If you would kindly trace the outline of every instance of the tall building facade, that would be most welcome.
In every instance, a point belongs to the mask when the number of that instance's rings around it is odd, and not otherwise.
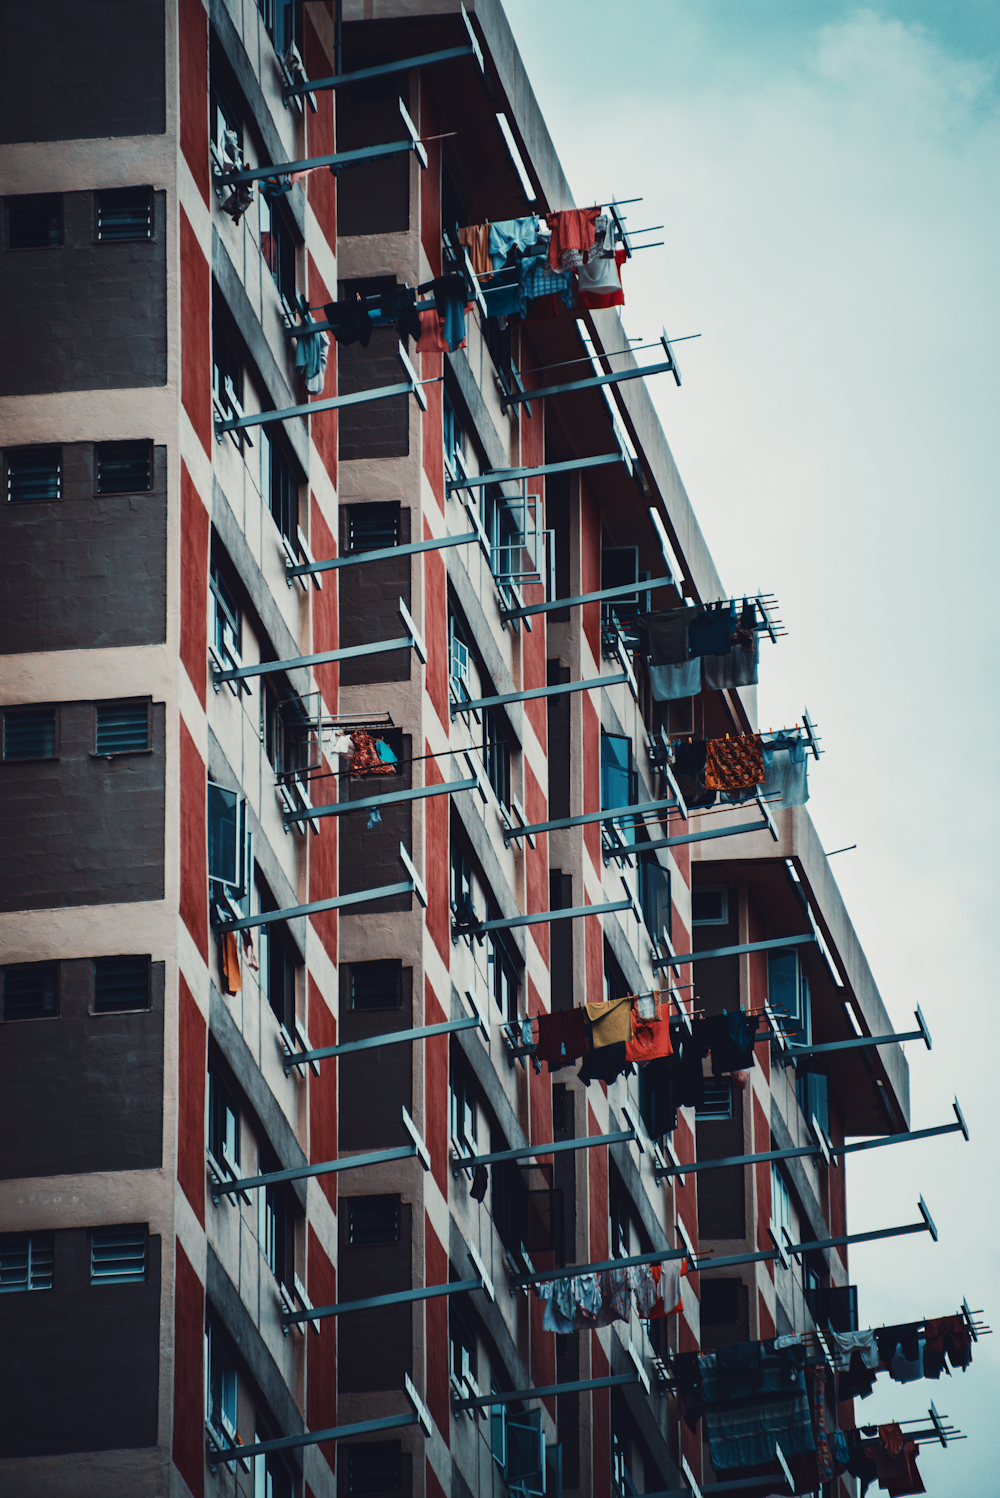
[[[0,1491],[28,1495],[576,1494],[677,1493],[723,1480],[677,1406],[679,1354],[857,1323],[845,1244],[845,1164],[819,1147],[908,1129],[908,1069],[898,1044],[815,1053],[811,1048],[893,1029],[800,796],[717,799],[697,765],[698,745],[755,734],[755,689],[700,664],[685,696],[663,686],[635,617],[727,600],[613,303],[555,262],[524,295],[525,222],[575,206],[498,1],[101,0],[84,8],[58,2],[4,15],[5,51],[23,60],[3,99],[0,399],[3,725],[0,1274]],[[622,1260],[662,1262],[670,1314],[646,1320],[635,1306],[563,1331],[535,1289],[547,1273]],[[753,1061],[696,1059],[693,1102],[661,1063],[722,1015],[760,1017]],[[553,1037],[584,1034],[583,1005],[593,1042],[619,1009],[633,1029],[562,1068]],[[601,204],[610,264],[629,290],[626,210]],[[766,601],[748,601],[749,654],[765,669],[775,627]],[[495,276],[474,226],[505,224],[516,254]],[[806,718],[788,732],[800,780],[817,741]],[[801,1470],[798,1491],[853,1493],[853,1480]],[[675,353],[664,341],[655,378],[681,381]],[[644,1064],[638,1021],[649,1013],[657,1054]],[[781,1490],[778,1466],[745,1491]],[[307,314],[325,331],[295,338]]]

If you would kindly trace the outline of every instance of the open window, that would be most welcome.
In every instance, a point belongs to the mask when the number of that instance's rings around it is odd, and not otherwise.
[[[241,901],[249,892],[250,842],[249,822],[246,799],[239,793],[209,780],[207,788],[208,860],[210,893],[223,903]]]
[[[543,1495],[546,1490],[546,1465],[545,1442],[541,1408],[508,1415],[506,1422],[506,1459],[504,1477],[510,1493]]]
[[[261,490],[263,501],[280,533],[294,548],[298,543],[299,509],[299,487],[290,464],[278,441],[270,438],[262,427],[259,436],[261,451]]]
[[[808,978],[803,974],[799,951],[795,947],[773,950],[768,953],[768,1004],[779,1019],[784,1033],[793,1037],[799,1044],[808,1044],[811,1031],[810,999]]]

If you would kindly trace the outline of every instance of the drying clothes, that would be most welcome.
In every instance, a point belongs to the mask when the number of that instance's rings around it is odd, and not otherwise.
[[[624,304],[625,300],[621,282],[621,267],[627,258],[626,250],[620,249],[608,255],[591,252],[586,263],[578,269],[578,307],[589,310],[602,309]]]
[[[903,1360],[913,1362],[919,1356],[920,1322],[876,1328],[875,1335],[881,1366],[887,1369],[898,1352]]]
[[[650,660],[653,665],[677,665],[687,661],[689,654],[689,630],[691,623],[699,611],[694,605],[685,607],[638,615],[638,622],[648,633]]]
[[[372,830],[382,822],[381,810],[377,808],[372,808],[369,812],[366,824],[366,830]]]
[[[702,1021],[695,1021],[695,1025],[702,1024],[707,1027],[710,1043],[713,1076],[717,1077],[732,1072],[749,1070],[755,1066],[754,1047],[758,1024],[758,1017],[739,1010],[721,1014]]]
[[[708,1438],[710,1459],[717,1471],[761,1465],[775,1460],[775,1446],[779,1443],[786,1458],[816,1449],[808,1398],[803,1392],[757,1404],[737,1404],[704,1410],[703,1418],[704,1430]]]
[[[466,313],[468,294],[464,275],[452,272],[436,278],[429,284],[435,298],[437,310],[442,319],[444,337],[451,353],[466,343]]]
[[[919,1337],[917,1343],[916,1357],[910,1358],[904,1355],[902,1347],[898,1345],[890,1363],[890,1373],[894,1382],[907,1383],[919,1380],[924,1377],[924,1368],[923,1351],[926,1339]]]
[[[447,353],[451,351],[444,335],[443,322],[436,309],[419,310],[421,331],[415,350],[420,353]]]
[[[838,1371],[846,1371],[849,1367],[852,1354],[857,1351],[865,1367],[871,1370],[877,1369],[879,1362],[879,1355],[874,1333],[869,1329],[867,1330],[844,1333],[834,1332],[832,1334],[836,1349],[834,1364]]]
[[[565,1335],[577,1330],[576,1313],[577,1309],[574,1294],[574,1277],[565,1277],[538,1286],[538,1296],[546,1302],[543,1317],[543,1329]]]
[[[251,971],[259,972],[260,965],[253,938],[252,931],[248,928],[244,928],[241,933],[243,952],[244,957]]]
[[[329,754],[350,759],[355,752],[353,739],[348,735],[336,734],[329,748]]]
[[[707,655],[700,657],[704,690],[714,690],[756,685],[758,680],[758,659],[756,641],[749,647],[734,648],[729,654]]]
[[[592,1324],[597,1327],[607,1326],[616,1321],[629,1321],[631,1314],[631,1279],[628,1268],[600,1271],[597,1276],[601,1297],[601,1304],[596,1319]]]
[[[270,201],[291,191],[293,185],[291,175],[285,174],[268,177],[260,180],[258,184],[261,196]]]
[[[849,1354],[849,1361],[843,1371],[838,1371],[838,1401],[859,1397],[863,1399],[869,1397],[875,1384],[875,1370],[866,1366],[861,1353],[856,1349]]]
[[[659,1297],[658,1277],[653,1274],[654,1265],[645,1264],[634,1267],[632,1271],[632,1285],[637,1313],[642,1318],[648,1317]]]
[[[707,789],[730,791],[764,783],[765,777],[760,734],[743,734],[733,737],[709,740],[707,746],[705,773],[705,784]]]
[[[609,1084],[624,1072],[631,1072],[633,1068],[626,1054],[626,1043],[622,1041],[615,1044],[603,1046],[584,1055],[578,1076],[585,1086],[595,1079]]]
[[[916,1442],[906,1440],[898,1424],[879,1426],[879,1443],[870,1447],[870,1453],[874,1461],[880,1487],[884,1488],[891,1498],[904,1498],[904,1495],[921,1494],[926,1491],[915,1464],[915,1459],[918,1449]]]
[[[634,1008],[632,1018],[632,1037],[626,1044],[626,1054],[629,1060],[636,1063],[647,1062],[654,1059],[672,1056],[673,1050],[668,1017],[647,1020],[639,1018]]]
[[[649,667],[651,685],[654,699],[658,701],[672,701],[697,695],[702,690],[702,664],[700,658],[695,657],[678,665],[653,665]]]
[[[458,236],[460,244],[468,251],[473,270],[479,280],[487,281],[492,277],[492,268],[490,254],[491,226],[487,223],[460,228]]]
[[[519,271],[521,292],[523,301],[533,300],[551,295],[559,295],[567,307],[572,306],[573,298],[572,278],[569,273],[551,269],[543,256],[525,257],[520,263]]]
[[[297,336],[294,360],[294,367],[301,372],[305,380],[307,390],[311,393],[317,394],[321,392],[324,384],[328,354],[329,338],[325,332],[309,333],[304,331]],[[307,321],[302,328],[309,328]]]
[[[480,1164],[474,1167],[472,1183],[470,1189],[470,1195],[473,1200],[480,1203],[484,1200],[488,1186],[488,1173],[486,1165]]]
[[[674,1259],[652,1266],[652,1275],[656,1290],[656,1295],[648,1313],[649,1319],[660,1319],[680,1312],[681,1304],[680,1277],[687,1272],[687,1260],[678,1260]]]
[[[641,996],[633,1002],[633,1016],[635,1020],[659,1020],[661,1016],[660,994],[658,990],[646,995]]]
[[[237,933],[233,931],[223,931],[219,942],[220,966],[223,983],[223,991],[228,995],[233,996],[241,991],[242,985]]]
[[[393,765],[397,763],[397,757],[384,740],[380,738],[375,741],[376,752],[380,760],[386,764]]]
[[[351,776],[361,776],[395,774],[392,764],[384,763],[370,734],[364,730],[357,730],[352,734],[355,750],[350,769]]]
[[[834,1476],[834,1463],[827,1433],[827,1414],[826,1391],[827,1368],[821,1364],[813,1364],[807,1370],[816,1454],[816,1475],[819,1482],[824,1483]]]
[[[570,210],[546,214],[546,222],[551,232],[548,260],[552,271],[577,269],[584,264],[584,255],[593,248],[595,241],[595,226],[600,213],[599,207],[584,210]]]
[[[737,625],[736,605],[730,602],[721,602],[699,610],[691,623],[688,636],[690,652],[695,655],[705,655],[728,654],[732,647],[733,635]]]
[[[323,306],[328,321],[331,325],[335,341],[340,345],[351,345],[358,342],[364,349],[369,346],[374,325],[367,306],[360,299],[356,298],[328,303]]]
[[[495,272],[504,266],[511,249],[524,251],[538,241],[539,221],[537,215],[531,215],[523,218],[492,222],[489,226],[489,251],[492,262],[492,268]]]
[[[573,1008],[568,1010],[538,1015],[538,1038],[535,1055],[538,1060],[547,1062],[551,1071],[565,1067],[584,1055],[587,1048],[584,1013],[582,1008]]]
[[[575,1308],[575,1322],[577,1329],[588,1329],[595,1325],[602,1306],[603,1298],[598,1276],[595,1272],[572,1277],[572,1283]]]
[[[523,315],[526,302],[525,293],[519,276],[515,279],[502,281],[498,280],[483,289],[483,297],[489,317],[514,317]]]
[[[595,1049],[619,1043],[628,1042],[631,1038],[631,996],[583,1006],[587,1017],[591,1024],[591,1042]]]
[[[414,288],[404,285],[398,285],[383,292],[381,299],[380,314],[377,319],[380,324],[393,323],[400,337],[408,337],[417,340],[421,337],[422,326],[416,302],[416,293]]]
[[[674,775],[688,808],[699,808],[714,804],[718,791],[706,787],[707,740],[681,740],[674,744]]]
[[[959,1314],[928,1321],[925,1326],[926,1343],[924,1353],[924,1377],[938,1378],[944,1366],[944,1358],[946,1351],[952,1368],[965,1370],[972,1361],[971,1336],[963,1315]]]
[[[775,733],[762,736],[762,754],[765,771],[764,796],[781,796],[782,808],[806,804],[809,797],[807,778],[807,748],[805,742],[796,734]]]

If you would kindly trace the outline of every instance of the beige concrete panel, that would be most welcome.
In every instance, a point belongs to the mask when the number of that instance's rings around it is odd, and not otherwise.
[[[175,385],[118,390],[71,391],[3,398],[0,402],[0,444],[15,442],[19,444],[59,442],[63,443],[150,438],[157,443],[175,444],[177,432],[177,393]]]
[[[34,142],[3,145],[5,194],[68,192],[151,185],[157,190],[171,190],[176,178],[176,142],[169,129],[164,135],[72,140],[63,142]]]
[[[401,283],[412,285],[418,284],[419,262],[419,236],[406,232],[346,237],[338,239],[338,268],[342,280],[384,276],[397,277]]]
[[[4,962],[15,963],[47,960],[56,952],[61,957],[115,955],[125,951],[150,952],[153,961],[170,960],[176,945],[176,906],[164,901],[82,906],[0,913],[0,953]]]
[[[174,1183],[172,1171],[162,1169],[143,1171],[102,1172],[0,1181],[0,1219],[6,1232],[91,1227],[127,1222],[148,1221],[151,1234],[162,1234],[168,1241],[172,1232]],[[164,1277],[169,1273],[164,1259]]]

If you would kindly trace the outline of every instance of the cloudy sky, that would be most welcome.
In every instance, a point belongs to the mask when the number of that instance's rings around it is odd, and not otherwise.
[[[761,725],[791,723],[807,704],[827,751],[811,776],[813,816],[828,851],[857,843],[832,864],[895,1026],[909,1030],[919,1003],[935,1038],[933,1051],[909,1044],[914,1128],[947,1122],[957,1093],[973,1134],[875,1151],[849,1163],[852,1228],[859,1230],[915,1221],[922,1192],[941,1232],[936,1246],[925,1234],[852,1250],[863,1326],[950,1313],[965,1296],[1000,1328],[1000,1128],[1000,1018],[996,978],[998,810],[998,548],[1000,144],[1000,14],[994,0],[906,0],[865,10],[827,0],[505,0],[506,10],[578,203],[643,195],[630,226],[665,224],[666,247],[637,255],[626,269],[624,323],[632,336],[703,334],[680,349],[685,385],[650,381],[672,449],[727,588],[776,592],[789,637],[761,653]],[[1000,1373],[1000,1335],[982,1342],[966,1375],[903,1387],[884,1379],[857,1413],[865,1422],[923,1415],[931,1399],[970,1437],[947,1451],[926,1447],[921,1466],[929,1493],[964,1498],[998,1491],[994,1438]]]

